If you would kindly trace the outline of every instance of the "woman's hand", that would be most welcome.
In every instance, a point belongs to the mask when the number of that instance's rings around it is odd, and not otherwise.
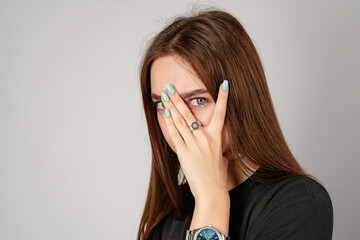
[[[162,97],[162,101],[164,105],[170,112],[170,116],[165,118],[167,128],[170,135],[175,146],[178,158],[185,176],[196,201],[208,201],[212,199],[216,199],[220,196],[225,196],[228,194],[227,175],[228,164],[222,154],[222,149],[221,136],[225,118],[228,94],[228,89],[223,90],[222,86],[227,87],[229,81],[225,80],[220,86],[215,108],[210,123],[206,126],[201,126],[193,131],[188,127],[197,120],[174,87],[172,88],[176,91],[171,91],[171,84],[167,85],[169,100],[163,92]]]

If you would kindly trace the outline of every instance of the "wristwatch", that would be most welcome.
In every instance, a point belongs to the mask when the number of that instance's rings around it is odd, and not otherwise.
[[[230,236],[226,237],[211,225],[209,225],[197,229],[191,230],[186,230],[186,235],[185,240],[230,240]]]

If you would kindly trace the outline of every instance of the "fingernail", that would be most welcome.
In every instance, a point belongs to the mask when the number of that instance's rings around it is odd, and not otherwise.
[[[166,87],[169,92],[169,93],[173,95],[175,92],[175,91],[171,84],[168,84]]]
[[[164,90],[162,93],[162,96],[167,103],[169,100],[169,98],[166,92]]]
[[[166,108],[165,110],[165,114],[168,119],[170,117],[170,113],[169,109]]]
[[[224,80],[222,86],[222,88],[225,92],[227,90],[228,86],[228,80]]]

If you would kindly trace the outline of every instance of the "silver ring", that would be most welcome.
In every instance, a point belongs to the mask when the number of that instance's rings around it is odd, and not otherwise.
[[[191,131],[191,132],[200,127],[201,125],[200,121],[196,121],[192,123],[189,127]]]

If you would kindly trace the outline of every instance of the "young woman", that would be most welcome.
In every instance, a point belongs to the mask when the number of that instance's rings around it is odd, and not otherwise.
[[[333,208],[329,194],[319,180],[303,170],[289,149],[280,128],[274,109],[260,58],[250,38],[239,21],[227,12],[213,8],[201,11],[191,16],[179,16],[156,36],[149,45],[143,59],[140,78],[143,102],[152,149],[152,161],[149,188],[145,206],[140,223],[137,239],[150,240],[169,239],[173,240],[218,239],[263,239],[331,239],[333,228]]]

